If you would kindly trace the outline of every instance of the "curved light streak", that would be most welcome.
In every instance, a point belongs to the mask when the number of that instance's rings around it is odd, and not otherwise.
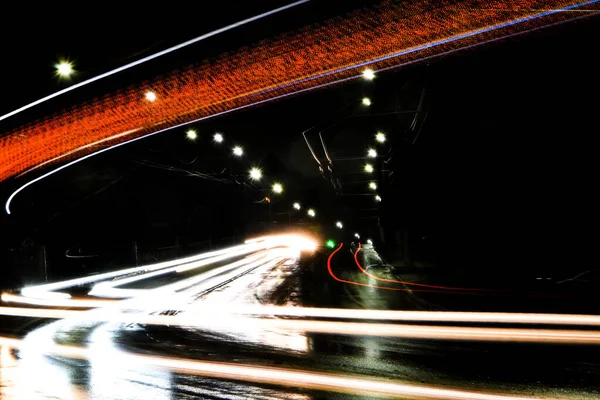
[[[362,247],[361,243],[359,241],[358,248],[354,254],[354,260],[361,272],[373,279],[384,282],[401,284],[410,286],[425,287],[435,289],[453,290],[462,291],[489,292],[497,292],[498,290],[471,288],[450,287],[446,286],[432,285],[418,283],[406,281],[402,281],[393,279],[382,278],[368,272],[361,264],[358,259],[358,254]]]
[[[91,78],[73,85],[28,104],[4,115],[0,116],[1,121],[42,103],[66,93],[94,82],[157,58],[211,37],[263,18],[307,2],[311,0],[300,0],[295,2],[269,11],[237,22],[221,28],[153,54]]]
[[[517,25],[525,22],[582,7],[600,2],[600,0],[589,0],[584,2],[546,11],[536,14],[491,26],[475,30],[448,38],[442,39],[366,61],[325,72],[305,78],[299,79],[247,95],[252,97],[291,86],[312,81],[346,71],[372,65],[387,60],[465,39],[495,30]],[[181,127],[250,107],[331,85],[363,77],[361,72],[360,74],[307,88],[265,99],[227,110],[166,128],[89,154],[66,164],[25,184],[12,193],[5,204],[5,212],[10,215],[10,203],[17,194],[32,184],[78,162],[107,151],[138,140]],[[303,3],[310,0],[302,0],[297,2],[240,22],[205,35],[203,38],[213,35],[243,24],[283,10]],[[399,64],[395,66],[379,69],[381,71],[399,67],[457,51],[462,49],[455,49],[443,53]],[[467,48],[497,40],[498,38],[467,46]],[[181,48],[176,46],[176,48],[166,49],[172,51]],[[74,89],[76,85],[74,85],[64,90]],[[177,46],[192,44],[188,42]],[[192,40],[197,41],[202,39],[197,38]],[[108,139],[114,139],[119,134]],[[511,33],[508,37],[515,35]]]

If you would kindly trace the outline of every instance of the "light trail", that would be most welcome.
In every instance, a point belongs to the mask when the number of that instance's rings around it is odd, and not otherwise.
[[[449,389],[432,386],[399,383],[372,378],[360,378],[339,374],[323,373],[298,369],[269,367],[246,364],[204,361],[170,357],[164,357],[121,352],[118,361],[125,362],[129,365],[145,365],[168,369],[175,372],[200,376],[290,387],[347,393],[399,398],[431,399],[450,400],[535,400],[541,397],[521,396],[506,394],[496,394],[455,389]],[[79,359],[93,360],[94,353],[87,349],[79,347],[59,345],[55,344],[38,349],[41,353]],[[0,345],[19,349],[24,344],[21,340],[4,337],[0,337]]]
[[[392,337],[408,339],[421,339],[527,343],[578,344],[596,345],[600,344],[600,331],[565,329],[542,329],[512,328],[413,325],[401,324],[303,320],[273,319],[254,319],[236,317],[221,310],[203,313],[197,312],[174,315],[151,315],[123,313],[118,309],[107,308],[93,313],[70,310],[37,310],[18,308],[0,308],[0,315],[25,316],[40,318],[76,318],[91,322],[113,322],[186,327],[216,329],[231,329],[247,323],[254,329],[275,330],[358,336]]]
[[[421,289],[401,288],[375,285],[359,282],[352,281],[340,278],[332,271],[331,261],[333,257],[342,247],[344,243],[340,243],[339,247],[331,253],[327,260],[327,267],[329,275],[335,280],[342,283],[349,284],[356,286],[365,287],[390,291],[409,292],[418,292],[439,293],[450,294],[473,295],[477,295],[481,296],[486,294],[483,293],[474,292],[468,291],[457,291],[433,289],[434,288],[426,289]]]
[[[24,304],[47,307],[62,307],[85,308],[92,308],[105,307],[115,302],[110,300],[90,299],[64,298],[57,298],[53,299],[49,298],[45,299],[41,299],[33,297],[20,296],[7,293],[3,293],[1,297],[3,302]]]
[[[361,271],[363,273],[373,279],[384,282],[400,284],[411,286],[423,287],[435,289],[442,289],[447,290],[483,292],[500,292],[500,290],[480,289],[474,288],[449,287],[445,286],[431,285],[399,280],[382,278],[375,275],[367,271],[361,264],[358,259],[358,254],[362,247],[361,243],[359,242],[358,249],[354,253],[354,259],[355,263]]]
[[[72,85],[66,88],[37,100],[8,113],[0,116],[0,121],[8,118],[28,109],[64,94],[102,79],[165,55],[206,39],[244,25],[280,12],[310,1],[311,0],[301,0],[269,11],[237,22],[221,28],[153,54],[86,80]]]
[[[163,268],[158,270],[110,282],[104,282],[96,284],[88,294],[92,296],[101,297],[132,297],[148,291],[148,289],[116,289],[120,286],[170,273],[177,273],[189,271],[213,264],[220,261],[249,254],[261,249],[260,243],[254,245],[250,245],[240,250],[228,252],[224,254],[167,268]]]
[[[466,323],[489,324],[514,324],[584,326],[600,326],[600,315],[511,313],[424,311],[404,311],[382,310],[350,309],[320,308],[273,306],[244,306],[238,305],[231,307],[223,305],[217,310],[210,308],[197,308],[192,312],[183,310],[186,314],[193,315],[197,318],[219,315],[241,315],[255,317],[270,317],[322,318],[377,321]],[[83,311],[6,307],[0,307],[0,315],[47,318],[66,318],[74,316]],[[7,302],[20,297],[4,293],[3,300]],[[170,309],[174,309],[169,302],[165,300],[164,307]],[[116,301],[105,301],[103,306],[116,304]],[[22,302],[17,299],[13,302]],[[93,300],[99,303],[101,300]]]
[[[26,287],[21,290],[21,294],[28,297],[39,298],[46,298],[48,292],[65,289],[76,286],[88,284],[101,281],[115,278],[121,276],[132,274],[150,272],[170,267],[188,263],[237,251],[254,247],[245,244],[199,254],[197,255],[142,266],[123,269],[106,273],[99,274],[41,285]],[[70,297],[67,293],[62,296]]]
[[[367,60],[360,63],[342,63],[328,68],[325,62],[321,71],[299,74],[301,77],[294,77],[296,71],[288,71],[289,76],[285,76],[281,82],[274,84],[271,83],[277,74],[273,73],[267,74],[269,78],[267,87],[242,91],[232,97],[224,98],[215,98],[213,102],[203,102],[183,111],[181,115],[190,116],[192,120],[152,132],[148,132],[146,135],[126,141],[88,155],[92,156],[127,143],[131,143],[136,140],[183,126],[237,110],[253,106],[310,90],[353,79],[359,78],[362,75],[355,75],[354,70],[359,69],[367,65],[372,66],[379,71],[385,70],[431,58],[429,55],[420,53],[439,47],[437,56],[450,53],[458,49],[444,50],[448,45],[457,42],[462,42],[470,38],[477,36],[481,36],[482,43],[488,42],[496,39],[489,37],[490,32],[504,30],[520,25],[528,26],[528,24],[537,19],[546,18],[550,16],[562,14],[584,6],[596,4],[599,0],[592,0],[573,4],[568,4],[562,7],[558,6],[554,8],[535,14],[530,14],[517,18],[499,23],[489,24],[483,27],[475,28],[465,23],[469,22],[473,24],[468,17],[463,15],[460,20],[462,24],[466,24],[463,33],[431,40],[419,45],[413,43],[409,47],[406,43],[398,46],[403,50],[397,51],[389,52],[389,48],[384,46],[387,50],[384,55],[379,54],[379,57],[363,57]],[[394,62],[391,66],[388,61],[401,57],[406,57],[419,52],[419,59],[403,62]],[[523,12],[531,13],[534,9],[525,7],[526,2],[521,1],[515,8],[515,13],[518,15]],[[157,113],[157,121],[145,121],[142,125],[153,128],[162,123],[167,116],[159,118]],[[21,170],[14,172],[7,172],[12,167],[7,167],[7,171],[0,171],[0,179],[4,179],[11,174],[22,172],[24,169],[16,165],[13,167]],[[33,163],[34,166],[53,158],[60,157],[59,155],[50,156],[47,151],[41,153],[40,157],[46,157],[46,160],[39,160]],[[6,212],[10,215],[10,204],[15,194],[26,187],[21,187],[10,197],[5,206]],[[492,17],[479,15],[475,20],[479,23]],[[342,43],[335,44],[333,39],[330,44],[335,49],[343,49]],[[346,47],[350,47],[353,49],[366,48],[370,48],[373,46],[359,46],[346,44]],[[516,34],[513,32],[504,32],[501,37],[508,37]],[[381,28],[383,32],[390,27],[383,27],[377,26],[373,27],[374,32]],[[204,115],[198,118],[194,118],[193,113],[203,113],[209,115]],[[465,9],[470,9],[466,6],[456,11],[465,15]],[[273,91],[280,92],[285,90],[289,92],[282,94],[276,93],[273,95],[267,94]],[[338,56],[336,51],[342,54],[344,50],[338,50],[334,51],[326,52]],[[202,96],[196,95],[194,99],[208,99],[208,96]],[[236,77],[237,75],[229,70],[228,77]],[[589,9],[585,11],[594,14],[599,10]],[[231,92],[232,85],[226,85],[227,93]],[[173,95],[170,101],[174,102],[178,101],[177,96]],[[467,43],[461,46],[464,48],[472,47],[472,44]],[[389,18],[390,21],[399,21],[403,18]],[[85,135],[80,135],[83,141],[89,143],[90,141],[85,139]],[[64,153],[71,151],[73,147],[66,149],[61,153]],[[395,38],[403,36],[398,36],[397,31],[393,30]],[[314,63],[307,62],[304,66],[312,66]],[[221,93],[213,88],[212,88],[211,93]],[[247,104],[237,105],[238,102],[247,102]],[[332,80],[327,82],[316,82],[330,79]],[[389,43],[391,39],[384,41],[381,43]],[[311,55],[310,59],[315,59],[315,54]],[[283,54],[290,53],[288,48]],[[104,129],[102,134],[106,136],[106,130]],[[295,86],[288,91],[288,86]],[[267,95],[272,97],[260,99],[260,97],[267,97]],[[264,70],[264,66],[256,68]],[[143,114],[143,110],[135,111]],[[50,172],[50,174],[58,171],[58,169]],[[297,51],[304,53],[302,48]],[[354,75],[351,76],[344,76],[350,73]],[[74,147],[82,149],[85,148],[85,144],[83,147]],[[89,129],[85,131],[88,133],[93,129]],[[414,13],[414,15],[421,15],[421,13]],[[318,54],[325,54],[321,50]],[[345,53],[352,54],[352,50]],[[133,117],[127,121],[134,121]],[[235,104],[227,105],[229,103],[236,102]],[[302,87],[307,85],[313,85],[309,87]],[[453,18],[449,19],[453,21],[457,21]],[[427,35],[423,35],[424,41]],[[272,61],[272,65],[278,64]],[[371,39],[370,45],[374,44]],[[277,55],[274,57],[281,57],[281,55]],[[94,119],[100,121],[99,117]],[[446,8],[453,8],[447,5]],[[490,10],[495,9],[490,6]],[[186,96],[186,101],[190,99]],[[573,19],[572,17],[563,17]],[[423,24],[419,22],[420,27]],[[221,81],[217,78],[215,81]],[[194,80],[198,82],[203,80]],[[173,117],[172,114],[167,117]],[[353,56],[352,59],[358,58]],[[436,20],[440,18],[432,18]],[[255,101],[255,97],[259,98]],[[17,161],[20,165],[21,161]]]

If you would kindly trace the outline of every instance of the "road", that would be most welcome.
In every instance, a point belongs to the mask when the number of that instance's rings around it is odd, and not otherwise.
[[[369,245],[354,254],[343,246],[332,252],[317,248],[305,239],[289,236],[276,236],[197,256],[21,290],[21,296],[4,294],[0,387],[0,398],[117,399],[207,398],[212,399],[296,399],[398,397],[403,398],[478,399],[553,398],[584,399],[600,398],[599,317],[537,316],[521,314],[451,314],[429,311],[432,288],[414,286],[377,269],[377,252]],[[458,289],[436,289],[457,296],[470,297]],[[7,326],[24,327],[23,321],[30,321],[26,328],[6,334]],[[90,293],[84,298],[70,296],[82,292]],[[370,310],[388,310],[377,315]]]

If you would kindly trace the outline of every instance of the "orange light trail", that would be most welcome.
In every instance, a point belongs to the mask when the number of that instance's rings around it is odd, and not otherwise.
[[[373,378],[360,378],[352,376],[288,368],[260,366],[256,365],[205,361],[180,358],[155,356],[132,353],[123,353],[121,360],[131,364],[148,365],[181,373],[223,379],[227,379],[248,382],[326,391],[396,398],[430,399],[449,400],[535,400],[541,397],[522,396],[507,394],[499,394],[444,388],[435,386],[408,384]],[[41,349],[42,353],[78,359],[92,359],[95,355],[89,350],[84,348],[54,344]],[[12,348],[18,348],[25,345],[21,340],[5,337],[0,337],[0,345]]]
[[[569,20],[583,13],[594,14],[600,10],[596,0],[581,2],[565,0],[517,0],[507,6],[505,1],[491,0],[483,3],[475,0],[456,2],[440,0],[434,4],[413,0],[396,4],[385,2],[375,8],[361,10],[345,17],[329,21],[317,27],[309,27],[247,49],[242,49],[214,60],[185,68],[181,72],[167,74],[152,81],[130,86],[116,93],[101,93],[100,97],[75,106],[58,114],[6,133],[0,137],[0,181],[42,164],[77,158],[178,125],[220,114],[297,92],[360,76],[360,69],[367,65],[374,70],[380,70],[415,61],[552,23]],[[156,101],[148,101],[144,95],[149,90],[156,95]],[[583,12],[568,12],[577,9]]]
[[[446,340],[504,342],[528,343],[577,344],[600,345],[600,331],[555,329],[496,328],[484,327],[440,326],[353,322],[340,322],[309,320],[264,319],[251,320],[217,313],[185,313],[180,316],[169,316],[120,313],[109,309],[102,313],[90,314],[82,311],[66,310],[37,310],[0,308],[0,313],[7,315],[57,319],[68,318],[77,318],[90,321],[132,323],[154,325],[189,327],[218,330],[238,327],[242,321],[262,330],[275,330],[343,335],[389,337],[408,339],[423,339]],[[197,317],[211,315],[211,320]]]

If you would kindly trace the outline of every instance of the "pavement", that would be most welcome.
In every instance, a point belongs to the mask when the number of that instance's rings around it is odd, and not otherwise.
[[[5,316],[2,327],[15,327],[10,333],[22,336],[31,346],[18,350],[1,347],[0,394],[2,399],[33,398],[84,399],[182,399],[195,398],[218,399],[374,399],[368,391],[343,393],[338,390],[320,390],[302,385],[253,382],[219,378],[131,363],[126,354],[138,354],[246,366],[330,374],[448,390],[458,389],[476,393],[490,393],[538,398],[600,399],[600,348],[595,346],[473,342],[464,340],[431,340],[332,334],[264,328],[249,318],[241,318],[226,327],[207,319],[199,328],[132,323],[92,322],[88,319],[62,319],[50,323],[38,320],[12,319],[9,325]],[[186,309],[172,311],[170,305],[162,311],[183,316],[208,307],[214,309],[272,305],[298,307],[398,310],[432,310],[452,304],[469,304],[472,310],[484,303],[501,305],[505,298],[492,295],[475,296],[450,290],[441,293],[394,281],[411,282],[384,264],[374,248],[365,245],[356,258],[370,274],[365,274],[356,264],[355,254],[345,247],[331,258],[329,251],[322,249],[315,254],[216,275],[201,284],[185,289]],[[94,356],[86,360],[44,355],[35,350],[53,343],[83,346]],[[142,287],[174,282],[165,275],[131,286]],[[406,395],[400,398],[426,398]]]

